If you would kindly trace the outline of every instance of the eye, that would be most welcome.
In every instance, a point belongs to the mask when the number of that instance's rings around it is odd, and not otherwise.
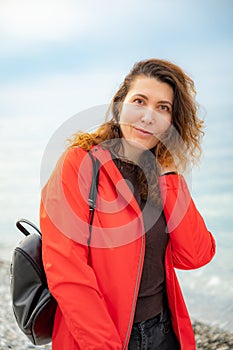
[[[171,112],[171,110],[169,106],[165,105],[160,105],[160,107],[159,108],[164,111],[169,112]]]
[[[134,103],[138,105],[144,105],[144,100],[140,98],[137,98],[133,100],[133,104]]]

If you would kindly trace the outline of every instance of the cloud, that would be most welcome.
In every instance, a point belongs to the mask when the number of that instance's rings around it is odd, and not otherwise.
[[[67,118],[83,110],[96,105],[104,104],[108,104],[116,90],[121,82],[122,70],[120,73],[118,69],[111,71],[102,69],[98,71],[94,70],[77,74],[61,74],[57,73],[40,77],[38,76],[33,79],[26,79],[6,84],[4,81],[0,86],[0,93],[1,97],[0,106],[0,118],[23,118],[27,117],[33,119],[44,116],[45,120],[49,119],[58,124],[62,119]]]
[[[121,0],[110,2],[106,0],[100,0],[97,2],[94,0],[87,1],[83,0],[43,0],[39,1],[35,0],[8,0],[0,2],[0,28],[1,50],[9,53],[17,51],[23,52],[32,46],[35,50],[40,49],[42,45],[66,43],[73,39],[80,39],[101,40],[102,41],[110,38],[111,41],[119,40],[124,41],[126,37],[138,45],[143,44],[148,39],[143,35],[148,27],[149,33],[153,26],[157,37],[159,27],[164,28],[163,32],[182,20],[182,16],[181,11],[177,11],[177,7],[184,9],[184,1],[180,0],[175,4],[171,0],[154,2],[151,0],[147,0],[142,4],[140,0]],[[174,11],[176,11],[176,15],[174,18]]]
[[[84,2],[80,2],[77,8],[77,3],[71,0],[64,1],[48,0],[50,1],[42,0],[23,0],[19,1],[15,0],[9,0],[7,1],[1,1],[0,8],[0,19],[1,37],[7,39],[4,43],[6,47],[11,44],[10,40],[15,39],[14,44],[18,48],[22,45],[27,43],[34,44],[40,42],[58,42],[63,41],[70,37],[77,36],[86,30],[88,25],[92,19],[92,14],[89,10],[88,12]]]

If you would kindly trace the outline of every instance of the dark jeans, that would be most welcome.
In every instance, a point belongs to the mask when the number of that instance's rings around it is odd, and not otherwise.
[[[128,350],[179,350],[180,348],[179,344],[172,327],[169,311],[166,310],[157,316],[153,318],[139,323],[135,323],[133,326],[129,343]]]

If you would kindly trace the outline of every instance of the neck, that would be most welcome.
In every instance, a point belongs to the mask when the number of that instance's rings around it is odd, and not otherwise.
[[[146,150],[136,145],[131,142],[126,141],[128,140],[122,139],[122,145],[123,157],[130,161],[137,163],[138,163],[140,158],[142,154],[142,153]]]

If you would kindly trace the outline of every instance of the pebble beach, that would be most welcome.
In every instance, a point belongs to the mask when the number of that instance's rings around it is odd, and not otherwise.
[[[11,306],[9,283],[9,277],[10,263],[5,261],[0,261],[0,282],[1,280],[0,289],[0,350],[7,350],[12,349],[16,350],[43,349],[51,349],[51,345],[47,345],[38,347],[33,346],[23,333],[19,329],[14,318]],[[233,333],[226,332],[219,328],[209,326],[200,322],[193,322],[193,326],[195,333],[196,342],[198,350],[233,350]]]

